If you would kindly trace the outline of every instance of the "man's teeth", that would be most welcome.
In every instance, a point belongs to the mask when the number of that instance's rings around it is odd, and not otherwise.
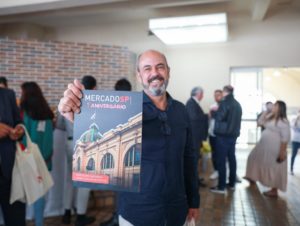
[[[155,79],[151,82],[160,82],[160,79]]]

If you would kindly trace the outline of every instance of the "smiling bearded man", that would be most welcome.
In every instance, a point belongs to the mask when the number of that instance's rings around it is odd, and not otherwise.
[[[183,104],[173,99],[166,91],[169,79],[169,75],[170,69],[167,63],[166,57],[160,52],[152,50],[147,50],[138,57],[137,64],[137,79],[144,86],[143,101],[143,119],[140,191],[139,193],[127,192],[119,192],[118,201],[119,226],[182,226],[186,220],[197,219],[199,212],[199,202],[200,200],[198,188],[197,161],[197,155],[192,143],[190,123],[187,112]],[[81,91],[83,87],[76,79],[73,84],[69,84],[59,105],[59,111],[72,121],[75,113],[80,112],[80,100],[82,97]]]

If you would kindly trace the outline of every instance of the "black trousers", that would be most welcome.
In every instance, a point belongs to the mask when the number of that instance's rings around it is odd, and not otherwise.
[[[24,226],[26,225],[26,221],[25,216],[26,208],[25,203],[19,202],[14,202],[13,204],[9,204],[10,195],[11,181],[2,175],[1,168],[1,164],[0,167],[0,207],[1,207],[4,219],[4,225],[7,226]]]
[[[211,146],[212,150],[212,162],[214,170],[218,170],[217,163],[217,157],[216,142],[216,137],[210,136],[209,137],[209,142]]]

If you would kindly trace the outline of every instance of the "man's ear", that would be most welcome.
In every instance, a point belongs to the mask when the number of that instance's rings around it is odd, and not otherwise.
[[[170,77],[170,70],[171,70],[169,66],[168,67],[168,80]]]
[[[136,77],[138,82],[142,84],[142,80],[141,76],[139,72],[136,72]]]

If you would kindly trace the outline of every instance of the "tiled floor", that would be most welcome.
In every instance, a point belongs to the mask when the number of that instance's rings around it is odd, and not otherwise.
[[[209,186],[215,185],[215,181],[206,180],[209,185],[207,188],[201,188],[201,199],[200,218],[196,226],[217,226],[221,225],[232,226],[252,226],[256,225],[267,226],[286,226],[290,225],[293,226],[300,225],[300,157],[298,156],[295,163],[296,167],[294,176],[289,175],[288,182],[288,190],[285,194],[280,192],[280,197],[276,199],[264,197],[261,192],[267,189],[259,184],[256,186],[249,186],[248,182],[242,180],[242,183],[238,184],[235,191],[228,191],[227,195],[214,194],[209,191]],[[97,220],[92,226],[98,226],[100,222],[105,220],[111,216],[112,206],[93,207],[95,202],[93,202],[88,214],[96,216]],[[241,178],[244,175],[247,157],[249,151],[237,150],[238,174]],[[61,217],[55,217],[51,218],[47,218],[46,221],[45,226],[60,226]],[[28,226],[33,226],[33,222],[29,222]],[[208,170],[206,174],[207,179],[210,171]]]

